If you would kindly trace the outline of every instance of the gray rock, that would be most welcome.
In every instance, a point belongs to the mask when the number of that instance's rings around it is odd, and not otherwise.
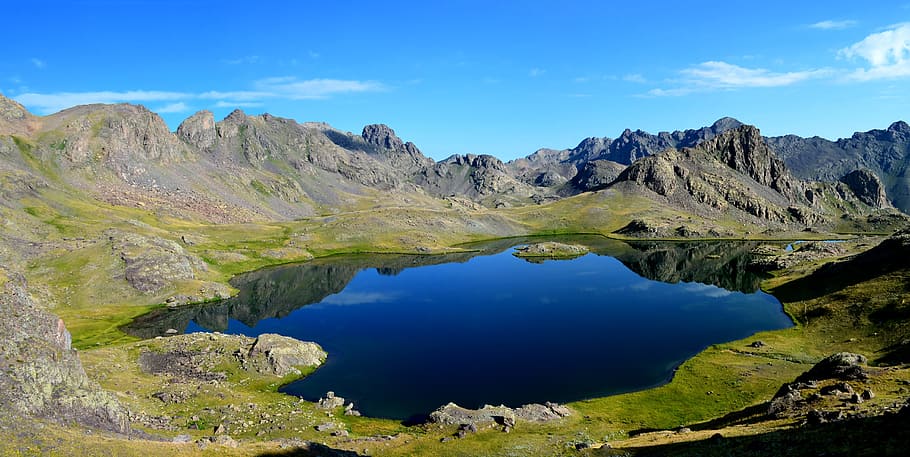
[[[868,362],[864,355],[842,352],[827,357],[815,365],[808,371],[799,376],[796,380],[797,382],[802,381],[831,379],[852,380],[863,380],[868,379],[868,374],[863,366]]]
[[[255,341],[249,351],[249,358],[264,357],[271,372],[278,376],[301,373],[297,367],[312,367],[321,365],[325,359],[327,355],[318,344],[311,342],[304,342],[285,336],[274,334],[261,334]],[[340,403],[343,404],[343,398]]]
[[[454,403],[450,403],[432,412],[429,416],[429,422],[438,424],[453,425],[469,423],[490,423],[495,422],[497,418],[511,417],[514,421],[515,414],[512,409],[502,405],[498,406],[485,405],[481,408],[477,410],[467,409],[459,406]]]
[[[192,437],[189,435],[183,434],[175,436],[172,440],[172,442],[177,443],[189,443],[192,441]]]
[[[571,410],[565,406],[550,402],[543,404],[532,404],[524,405],[514,411],[516,418],[531,422],[547,422],[569,416],[572,414]]]
[[[231,437],[227,435],[220,435],[215,437],[212,441],[214,444],[227,447],[234,448],[238,448],[238,442]]]
[[[803,402],[803,398],[799,390],[786,385],[783,392],[779,392],[770,402],[768,410],[768,414],[780,418],[786,417],[796,412]]]
[[[0,277],[7,279],[0,282],[0,315],[8,317],[0,320],[0,360],[6,361],[0,379],[0,404],[6,415],[19,418],[40,417],[67,424],[74,424],[121,433],[128,433],[130,429],[127,411],[113,395],[105,392],[87,376],[75,351],[71,346],[71,337],[62,320],[44,310],[28,293],[25,279],[0,264]]]
[[[177,136],[188,143],[202,150],[210,149],[215,143],[217,135],[213,113],[207,110],[203,110],[196,113],[182,122],[178,127],[177,132]]]
[[[123,261],[125,265],[124,276],[131,286],[142,292],[151,293],[158,291],[178,280],[188,280],[196,278],[193,268],[194,264],[202,264],[202,261],[186,253],[182,247],[175,242],[155,237],[149,237],[119,230],[112,229],[105,232],[111,243],[113,253]]]
[[[874,208],[889,208],[891,206],[886,195],[885,188],[881,180],[871,171],[867,169],[859,169],[851,172],[842,177],[840,181],[846,184],[859,200],[868,205]]]
[[[314,426],[315,430],[321,432],[335,429],[336,425],[333,423],[325,423]]]
[[[336,396],[334,392],[328,391],[325,396],[319,399],[317,403],[317,407],[324,409],[334,409],[343,406],[346,400],[342,397]]]

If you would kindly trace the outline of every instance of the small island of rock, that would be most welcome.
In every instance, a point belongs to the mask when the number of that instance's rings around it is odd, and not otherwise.
[[[543,258],[562,259],[579,257],[589,252],[587,247],[579,245],[573,245],[556,242],[543,242],[517,247],[513,255],[522,258]]]

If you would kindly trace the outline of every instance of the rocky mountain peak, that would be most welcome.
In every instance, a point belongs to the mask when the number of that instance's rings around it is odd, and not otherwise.
[[[364,127],[361,136],[367,144],[377,149],[374,153],[388,161],[394,168],[412,173],[433,165],[433,161],[425,156],[413,142],[404,142],[395,134],[394,130],[384,124],[372,124]]]
[[[185,120],[180,124],[177,130],[178,137],[200,149],[204,150],[213,146],[216,140],[216,130],[213,112],[207,110],[203,110],[196,113]]]
[[[229,115],[224,118],[225,121],[238,122],[242,122],[248,118],[245,112],[238,108],[232,111]]]
[[[395,134],[394,130],[384,124],[372,124],[364,127],[361,135],[367,143],[381,148],[397,150],[404,148],[404,142]]]
[[[795,181],[786,168],[782,160],[777,157],[765,142],[758,128],[748,125],[743,126],[727,131],[720,135],[701,144],[699,148],[715,156],[728,166],[752,178],[758,183],[772,188],[785,195],[791,195]]]
[[[21,120],[26,118],[30,115],[27,110],[17,102],[0,94],[0,119],[10,121]]]
[[[842,177],[840,181],[846,184],[859,200],[868,205],[875,208],[886,208],[891,207],[886,195],[885,188],[882,182],[871,170],[865,169],[859,169],[853,171]]]
[[[906,133],[910,133],[910,125],[903,121],[896,121],[889,126],[887,130],[894,132]]]
[[[21,104],[0,94],[0,134],[26,134],[29,130],[29,122],[33,117]]]
[[[713,123],[710,128],[711,129],[718,133],[737,128],[743,126],[744,124],[738,120],[734,118],[730,117],[722,117]]]

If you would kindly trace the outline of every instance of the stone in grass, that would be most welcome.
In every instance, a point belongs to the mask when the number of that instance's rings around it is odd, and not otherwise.
[[[330,410],[344,405],[345,401],[344,397],[336,396],[333,391],[328,391],[323,397],[318,400],[317,404],[318,408]]]
[[[335,428],[336,427],[334,423],[324,423],[314,426],[315,430],[321,432],[331,430]]]

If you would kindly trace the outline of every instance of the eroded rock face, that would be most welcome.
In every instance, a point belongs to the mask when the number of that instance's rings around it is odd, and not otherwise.
[[[105,392],[87,377],[75,351],[71,347],[71,336],[60,319],[40,309],[27,293],[24,279],[17,275],[5,275],[9,279],[0,286],[0,315],[5,316],[0,321],[0,366],[3,370],[0,379],[0,412],[12,416],[42,417],[68,424],[74,423],[125,434],[130,430],[126,409],[111,395]]]
[[[891,206],[887,198],[884,186],[880,179],[868,169],[860,169],[851,172],[841,178],[841,182],[845,183],[861,202],[875,208],[886,208]]]
[[[202,150],[208,149],[214,145],[217,137],[215,122],[213,113],[207,110],[203,110],[196,113],[182,122],[177,130],[177,136],[190,144]]]
[[[580,191],[589,191],[602,188],[609,184],[616,179],[626,166],[621,164],[607,160],[595,160],[586,163],[572,179],[570,182],[574,188]]]

